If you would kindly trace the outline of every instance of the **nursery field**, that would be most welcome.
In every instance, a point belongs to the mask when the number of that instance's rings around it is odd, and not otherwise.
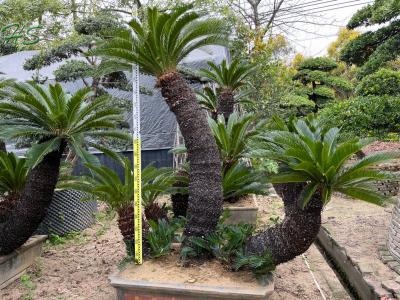
[[[63,238],[53,237],[47,241],[42,257],[38,258],[33,266],[28,269],[27,273],[0,293],[0,299],[4,300],[27,299],[69,299],[114,299],[115,295],[113,290],[108,281],[108,276],[119,270],[118,266],[123,267],[124,247],[116,222],[115,214],[103,211],[97,215],[97,223],[80,234],[73,235]],[[315,282],[313,276],[327,299],[350,299],[350,298],[333,271],[315,246],[312,246],[305,254],[286,264],[278,266],[275,275],[275,291],[271,299],[323,299]],[[273,218],[281,214],[282,203],[280,199],[275,197],[258,197],[258,202],[261,220],[259,226],[270,223]],[[305,258],[309,264],[310,270],[306,265]],[[206,274],[198,273],[199,278]]]

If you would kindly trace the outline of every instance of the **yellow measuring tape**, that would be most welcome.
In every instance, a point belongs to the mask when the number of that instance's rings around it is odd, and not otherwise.
[[[134,217],[135,239],[135,264],[142,264],[143,260],[142,253],[142,215],[141,192],[141,143],[140,139],[134,139],[133,144],[133,152],[134,174]]]

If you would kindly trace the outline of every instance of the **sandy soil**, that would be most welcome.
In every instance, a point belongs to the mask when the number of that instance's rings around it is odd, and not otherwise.
[[[76,300],[85,299],[115,299],[114,291],[108,281],[108,276],[117,271],[124,257],[124,247],[117,227],[115,218],[102,214],[96,224],[79,235],[62,240],[63,244],[53,245],[60,241],[47,242],[42,257],[37,259],[35,265],[28,269],[28,273],[0,292],[0,299],[5,300],[25,299],[52,300],[72,299]],[[323,299],[314,280],[313,275],[327,299],[350,299],[334,273],[316,248],[312,246],[303,257],[299,257],[289,263],[279,266],[275,273],[275,291],[271,299],[276,300],[286,299],[290,300]],[[260,226],[270,225],[277,221],[282,212],[282,207],[280,199],[272,197],[258,197],[257,201],[260,209]],[[309,263],[310,270],[307,266],[305,260]]]
[[[387,239],[393,205],[389,205],[386,207],[381,207],[364,202],[341,197],[335,196],[327,206],[323,214],[323,224],[329,231],[337,242],[346,249],[347,254],[355,261],[364,265],[368,268],[374,270],[373,276],[382,281],[396,278],[398,275],[389,268],[379,259],[378,252],[378,245],[385,243]]]

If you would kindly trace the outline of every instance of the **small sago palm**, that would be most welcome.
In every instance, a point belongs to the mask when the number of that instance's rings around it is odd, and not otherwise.
[[[65,179],[57,186],[62,189],[72,189],[84,192],[95,196],[101,201],[107,203],[109,207],[118,213],[118,225],[125,244],[128,255],[134,255],[134,237],[135,233],[134,226],[134,207],[133,203],[134,193],[134,183],[132,167],[132,163],[127,159],[119,159],[124,171],[124,177],[122,180],[115,171],[105,166],[98,166],[87,164],[86,166],[91,172],[93,176],[71,177]],[[144,226],[143,230],[146,231],[146,222],[143,222]]]
[[[225,60],[218,66],[212,62],[208,62],[210,69],[202,69],[200,72],[200,76],[204,77],[214,82],[218,85],[217,93],[218,95],[217,114],[223,114],[226,121],[234,111],[235,103],[236,103],[235,94],[245,83],[246,78],[251,74],[254,69],[254,66],[242,62],[238,59],[234,59],[230,64]]]
[[[117,154],[112,157],[123,167],[124,175],[122,180],[115,171],[105,166],[97,166],[86,163],[86,167],[92,172],[93,176],[74,177],[74,176],[67,178],[60,183],[58,187],[78,190],[97,197],[101,201],[105,202],[114,210],[118,213],[118,226],[125,242],[128,255],[134,254],[134,236],[135,232],[134,227],[134,175],[132,162],[126,158],[122,158]],[[164,207],[160,207],[155,201],[157,197],[170,191],[173,183],[172,169],[168,168],[162,168],[158,169],[150,165],[143,169],[142,174],[142,199],[145,210],[145,214],[146,218],[143,223],[143,238],[145,238],[148,226],[146,220],[153,220],[157,222],[160,219],[167,219],[167,215]]]
[[[226,124],[223,116],[219,116],[217,121],[210,118],[208,119],[209,125],[213,134],[219,149],[223,164],[223,171],[225,172],[232,166],[247,155],[248,151],[248,143],[254,136],[258,134],[257,129],[262,123],[255,124],[255,117],[249,114],[240,115],[239,113],[235,112],[229,116],[227,123]]]
[[[28,169],[25,158],[20,158],[15,155],[16,154],[3,152],[0,151],[0,222],[4,222],[6,218],[14,207],[18,200],[21,192],[25,185]]]
[[[275,264],[284,263],[305,252],[314,241],[319,231],[321,223],[321,213],[324,205],[328,203],[333,192],[339,192],[354,198],[380,205],[384,204],[387,199],[372,189],[373,181],[389,179],[391,175],[379,171],[371,167],[377,164],[400,157],[400,153],[380,153],[368,156],[352,165],[348,165],[348,160],[370,142],[369,140],[346,140],[339,143],[339,128],[324,129],[314,120],[297,120],[293,119],[288,127],[280,120],[279,130],[267,133],[261,140],[257,153],[274,160],[280,164],[280,172],[270,178],[277,192],[283,199],[285,211],[284,221],[250,238],[247,243],[247,253],[252,254],[264,254],[268,252],[272,255]]]
[[[19,201],[8,217],[6,222],[0,223],[0,254],[7,254],[19,247],[32,235],[44,217],[47,209],[50,205],[59,174],[61,157],[67,146],[71,149],[84,161],[96,162],[84,147],[85,141],[92,137],[97,136],[128,138],[126,135],[114,130],[116,122],[122,118],[119,110],[112,108],[104,108],[107,98],[99,98],[89,104],[86,100],[94,94],[88,88],[79,90],[73,95],[67,94],[59,84],[51,85],[47,88],[42,87],[33,83],[13,83],[7,93],[7,97],[0,100],[0,114],[6,114],[10,119],[0,120],[0,138],[14,139],[23,136],[32,136],[39,142],[34,144],[27,154],[27,164],[31,169],[28,174],[24,188],[21,193]]]
[[[129,30],[117,33],[113,38],[96,48],[94,52],[99,55],[110,60],[111,64],[104,65],[106,70],[129,70],[133,64],[139,65],[142,71],[157,77],[157,84],[170,109],[175,115],[186,144],[190,168],[188,220],[185,230],[185,236],[204,236],[211,232],[215,229],[222,211],[221,163],[216,145],[207,123],[206,114],[202,109],[193,90],[177,70],[178,64],[192,51],[206,45],[226,43],[225,25],[222,20],[209,17],[193,10],[193,6],[180,6],[169,12],[162,12],[155,8],[148,8],[144,24],[135,19],[129,23]]]

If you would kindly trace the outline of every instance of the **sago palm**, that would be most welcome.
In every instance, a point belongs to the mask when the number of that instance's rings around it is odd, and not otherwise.
[[[270,178],[277,192],[283,199],[285,210],[285,217],[283,222],[265,231],[250,238],[247,244],[247,251],[251,254],[264,254],[268,251],[272,256],[275,264],[286,262],[305,252],[314,241],[321,225],[321,213],[324,205],[330,201],[333,192],[339,192],[354,198],[381,205],[387,199],[373,190],[373,181],[389,179],[391,175],[379,171],[371,167],[377,164],[400,157],[400,153],[380,153],[368,156],[352,165],[348,166],[348,160],[370,142],[369,140],[346,140],[339,143],[339,128],[324,129],[314,120],[297,120],[293,119],[288,127],[280,120],[279,130],[267,133],[260,141],[259,148],[264,150],[256,152],[276,161],[280,164],[280,173],[275,175]]]
[[[224,172],[248,154],[248,143],[257,133],[257,127],[261,124],[255,124],[255,117],[249,114],[240,115],[239,113],[235,112],[229,116],[227,123],[226,124],[223,116],[219,116],[217,121],[210,118],[208,120],[211,130],[218,146],[223,163],[223,170]]]
[[[25,185],[28,169],[25,158],[20,158],[12,153],[8,153],[0,151],[0,222],[4,222],[4,221],[11,211],[17,202],[19,198],[20,194],[23,189]]]
[[[123,159],[117,155],[112,155],[122,167],[124,171],[124,175],[121,179],[115,171],[105,166],[86,165],[94,176],[72,177],[67,178],[58,185],[59,188],[66,188],[78,190],[95,196],[101,201],[105,202],[114,210],[118,212],[118,225],[127,249],[127,253],[131,255],[134,253],[134,236],[135,232],[134,227],[134,181],[133,164],[128,158]],[[169,193],[173,183],[172,169],[168,168],[162,168],[158,169],[150,165],[143,169],[142,174],[142,199],[147,220],[152,220],[156,221],[167,218],[166,212],[164,208],[159,206],[155,201],[158,196],[165,193]],[[144,226],[143,231],[143,238],[146,238],[147,222],[143,222]]]
[[[254,66],[242,62],[238,59],[234,59],[229,65],[225,59],[219,66],[212,62],[208,62],[210,69],[202,69],[200,72],[200,76],[204,77],[214,82],[218,85],[217,93],[218,95],[217,114],[223,114],[226,120],[228,120],[229,116],[233,113],[236,100],[235,98],[235,94],[239,88],[243,86],[247,77],[251,74],[254,69]]]
[[[6,222],[0,223],[0,254],[7,254],[19,247],[27,240],[36,229],[44,217],[47,209],[51,202],[59,174],[61,156],[67,146],[85,161],[96,162],[84,147],[84,142],[95,136],[107,136],[121,138],[128,138],[123,134],[114,130],[116,121],[121,120],[122,116],[118,110],[113,108],[104,108],[107,98],[99,98],[89,103],[85,101],[94,94],[88,88],[79,90],[73,95],[67,94],[59,84],[51,85],[47,88],[42,87],[33,83],[14,83],[10,87],[6,98],[0,99],[0,114],[7,114],[10,119],[0,120],[0,138],[17,138],[23,136],[33,136],[38,142],[27,152],[27,164],[31,169],[28,174],[25,185],[17,204],[8,217]]]
[[[193,90],[177,70],[178,64],[192,51],[206,45],[226,43],[225,25],[222,20],[212,18],[194,11],[192,6],[180,6],[169,12],[162,12],[155,8],[147,8],[146,19],[143,24],[134,18],[129,24],[129,30],[116,33],[114,37],[96,48],[95,53],[113,62],[105,66],[106,70],[129,70],[133,64],[139,65],[142,71],[157,77],[157,84],[170,109],[175,115],[186,144],[190,166],[188,221],[185,230],[185,236],[203,236],[214,230],[218,222],[219,217],[222,212],[221,165],[218,150],[207,123],[206,115],[197,100]]]

